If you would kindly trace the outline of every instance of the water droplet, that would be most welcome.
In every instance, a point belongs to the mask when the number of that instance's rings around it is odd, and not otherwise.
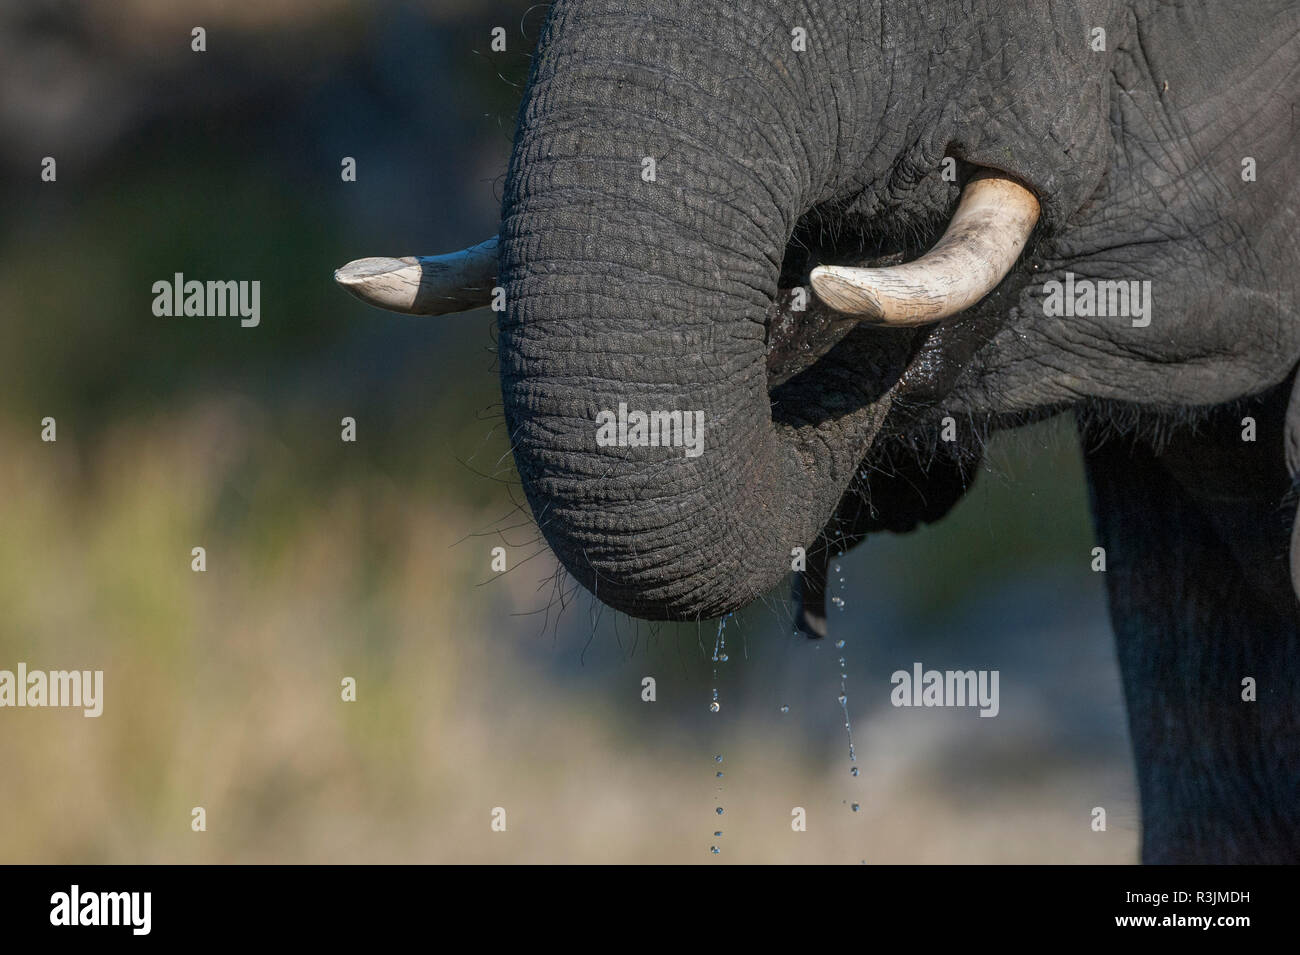
[[[836,564],[835,566],[834,564],[834,571],[836,574],[840,573],[841,569],[840,565]]]
[[[720,806],[718,807],[717,807],[715,811],[717,815],[720,815],[724,814],[724,808]]]
[[[714,761],[717,763],[721,763],[723,760],[723,756],[720,754],[714,756]]]
[[[834,644],[837,649],[842,649],[845,645],[845,640],[841,639],[837,641]]]
[[[859,803],[855,802],[851,804],[851,808],[854,813],[860,811],[860,807]]]
[[[724,833],[720,830],[714,832],[714,836],[717,837],[721,837]]]
[[[719,657],[719,661],[724,663],[728,661],[730,657],[726,653],[722,653]]]
[[[716,778],[723,778],[724,776],[723,772],[719,771],[715,774]]]
[[[711,846],[710,849],[711,853],[715,855],[720,854],[720,849],[716,846]]]
[[[789,712],[790,707],[787,705],[782,705],[780,708],[780,712],[784,714]]]
[[[716,701],[710,702],[710,711],[715,713],[720,711],[720,704]]]
[[[839,694],[838,701],[842,706],[846,704],[847,698],[845,694]]]

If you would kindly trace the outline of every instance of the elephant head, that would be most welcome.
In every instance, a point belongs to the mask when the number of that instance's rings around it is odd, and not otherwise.
[[[500,373],[511,448],[536,521],[562,564],[601,601],[641,618],[686,619],[724,615],[765,594],[791,570],[791,551],[839,546],[876,527],[906,527],[936,517],[962,492],[968,463],[986,429],[1071,407],[1133,406],[1158,417],[1253,395],[1284,380],[1300,354],[1295,279],[1274,266],[1296,250],[1294,128],[1278,121],[1277,99],[1296,77],[1294,9],[1264,1],[1230,13],[1213,5],[1067,0],[894,3],[835,0],[559,0],[551,6],[520,109],[498,237],[448,257],[358,260],[335,276],[362,299],[394,310],[432,315],[485,304],[498,288]],[[703,449],[599,440],[620,407],[672,422],[700,414]],[[1112,315],[1052,302],[1081,283],[1113,283],[1148,313]],[[1267,187],[1240,175],[1245,156],[1270,173]],[[943,418],[959,425],[952,447],[937,438]]]

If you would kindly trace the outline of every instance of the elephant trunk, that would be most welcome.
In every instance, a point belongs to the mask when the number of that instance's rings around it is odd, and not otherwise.
[[[824,97],[805,78],[813,71],[784,50],[788,26],[756,24],[754,11],[683,4],[632,13],[610,2],[554,5],[521,112],[504,199],[499,262],[507,306],[500,319],[499,354],[506,421],[522,485],[545,537],[565,567],[603,602],[639,617],[662,619],[711,617],[735,610],[769,590],[791,569],[792,548],[809,545],[825,526],[881,425],[896,368],[841,367],[831,354],[808,373],[769,395],[765,335],[786,245],[798,218],[828,186],[818,158],[836,153],[837,122],[808,115]],[[667,426],[693,423],[699,412],[702,436]]]

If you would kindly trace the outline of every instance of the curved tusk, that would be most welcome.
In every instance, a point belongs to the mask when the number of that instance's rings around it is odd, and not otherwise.
[[[489,305],[496,282],[498,263],[498,239],[494,237],[482,243],[458,252],[437,256],[396,258],[376,257],[354,260],[334,272],[335,282],[366,303],[389,310],[409,314],[435,315],[452,313]]]
[[[967,183],[956,211],[945,233],[931,250],[913,262],[886,268],[859,268],[821,265],[811,272],[811,283],[818,296],[833,309],[858,316],[864,322],[895,326],[913,326],[937,322],[967,308],[989,293],[1010,271],[1039,218],[1040,206],[1032,192],[997,171],[981,170]]]

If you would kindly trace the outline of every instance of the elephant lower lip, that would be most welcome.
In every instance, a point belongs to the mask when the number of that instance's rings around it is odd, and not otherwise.
[[[860,324],[857,317],[835,311],[817,299],[808,281],[808,274],[815,265],[845,264],[869,268],[880,268],[900,264],[909,256],[903,249],[882,247],[883,243],[873,242],[878,253],[865,257],[861,254],[829,254],[807,257],[798,264],[799,274],[778,290],[767,318],[768,375],[769,390],[775,389],[813,366]]]
[[[837,340],[799,371],[769,390],[774,416],[807,423],[840,418],[871,407],[886,414],[905,375],[918,358],[917,346],[927,333],[926,329],[873,327],[858,324],[844,330]]]
[[[803,312],[794,312],[779,301],[768,323],[768,390],[773,394],[788,382],[818,373],[837,364],[852,362],[867,370],[888,368],[891,372],[878,377],[894,379],[893,373],[902,374],[928,330],[912,328],[890,328],[865,325],[818,302],[810,302]],[[869,373],[862,381],[869,386]]]

